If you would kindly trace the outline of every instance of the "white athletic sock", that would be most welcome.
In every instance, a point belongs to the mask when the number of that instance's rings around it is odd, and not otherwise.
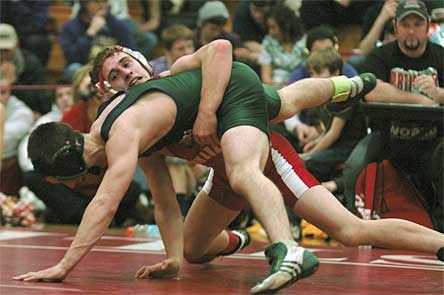
[[[358,76],[356,76],[349,79],[352,83],[351,82],[352,87],[351,85],[350,97],[354,97],[362,91],[364,86],[362,79]]]

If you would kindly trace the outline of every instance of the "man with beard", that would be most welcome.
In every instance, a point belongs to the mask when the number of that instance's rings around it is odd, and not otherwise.
[[[426,6],[422,1],[404,0],[398,5],[393,23],[395,34],[397,40],[375,49],[368,56],[364,65],[364,71],[373,72],[378,79],[376,88],[366,95],[365,99],[370,102],[401,103],[408,103],[430,105],[444,102],[444,47],[428,42],[427,34],[430,21]],[[407,121],[391,118],[390,123],[384,125],[383,129],[375,131],[365,137],[356,147],[346,162],[342,177],[324,184],[331,191],[343,189],[347,208],[354,212],[355,184],[360,172],[368,163],[388,159],[409,174],[415,177],[421,185],[420,189],[426,198],[428,211],[431,217],[436,230],[443,232],[443,149],[443,127],[440,123],[409,120]],[[386,133],[390,136],[380,136]]]

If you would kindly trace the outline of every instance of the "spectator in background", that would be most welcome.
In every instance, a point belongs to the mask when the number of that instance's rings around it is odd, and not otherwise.
[[[265,18],[266,15],[276,1],[272,0],[243,0],[238,4],[233,21],[233,32],[239,35],[239,36],[244,43],[246,47],[260,54],[261,43],[267,32],[267,28]]]
[[[129,28],[123,21],[119,20],[109,12],[109,5],[107,0],[81,0],[79,11],[76,17],[64,23],[60,35],[60,43],[67,65],[64,75],[68,77],[73,77],[74,72],[89,61],[99,51],[104,47],[111,45],[117,44],[128,47],[132,49],[136,48],[135,42]]]
[[[154,55],[154,49],[158,42],[158,36],[163,28],[164,18],[163,13],[162,4],[170,1],[152,0],[147,1],[139,0],[141,8],[143,9],[143,16],[144,22],[135,26],[134,21],[130,27],[134,29],[136,42],[140,52],[141,52],[148,58],[152,58]]]
[[[422,1],[409,0],[400,2],[397,8],[394,23],[394,27],[397,40],[374,49],[367,57],[364,66],[365,70],[374,73],[378,79],[377,87],[366,95],[365,99],[371,102],[402,103],[413,103],[431,105],[444,102],[444,89],[438,85],[444,85],[444,48],[439,45],[429,42],[427,35],[429,23],[429,16],[425,5]],[[322,184],[332,192],[342,185],[347,208],[353,212],[355,211],[355,183],[361,171],[369,163],[388,159],[394,164],[419,181],[417,187],[423,193],[427,203],[426,207],[437,231],[443,232],[444,211],[443,202],[443,125],[429,121],[418,121],[413,118],[408,121],[397,120],[395,115],[388,123],[382,126],[383,130],[374,130],[359,142],[346,162],[342,178]]]
[[[154,27],[146,24],[141,25],[138,21],[134,20],[129,14],[128,9],[128,0],[108,0],[109,4],[110,13],[118,19],[124,22],[128,27],[132,33],[138,50],[146,56],[152,56],[158,41],[155,31]],[[79,0],[76,0],[73,6],[72,14],[72,18],[76,17],[80,8]],[[149,5],[157,7],[159,5],[158,0],[152,0]]]
[[[363,115],[356,112],[356,105],[332,116],[331,112],[326,111],[324,106],[320,106],[315,108],[321,121],[322,129],[324,130],[318,138],[307,143],[304,147],[304,152],[301,156],[305,163],[308,170],[320,181],[324,181],[332,179],[337,173],[337,165],[343,163],[348,157],[356,145],[366,134],[366,123]],[[306,66],[312,78],[327,78],[342,75],[341,70],[343,67],[343,62],[341,56],[334,48],[318,50],[312,53],[307,60]]]
[[[179,0],[181,1],[173,0],[138,0],[143,9],[143,19],[147,27],[153,30],[159,37],[165,28],[175,24],[182,24],[193,30],[196,28],[196,21],[199,9],[202,7],[207,0]]]
[[[0,23],[6,23],[10,24],[16,29],[20,42],[20,46],[34,53],[39,59],[43,66],[46,66],[48,62],[52,46],[52,42],[49,29],[50,25],[48,19],[48,9],[51,1],[47,0],[32,1],[22,0],[2,0],[0,3]]]
[[[312,29],[307,32],[306,43],[306,53],[310,54],[318,50],[323,49],[332,48],[339,52],[339,46],[338,39],[332,27],[325,25],[323,25]],[[289,84],[302,79],[310,77],[310,75],[305,64],[302,64],[293,71],[288,81]],[[350,78],[355,76],[358,74],[356,70],[351,65],[347,63],[343,63],[343,66],[341,70],[342,74]]]
[[[284,5],[276,5],[269,13],[266,18],[268,34],[262,41],[262,48],[259,59],[259,63],[261,66],[261,78],[264,83],[272,85],[279,88],[285,85],[290,77],[291,71],[301,64],[305,59],[304,51],[305,45],[305,39],[303,29],[299,19],[290,8]]]
[[[376,46],[379,40],[379,42],[385,39],[384,36],[385,30],[387,23],[392,23],[399,1],[400,0],[384,0],[386,1],[374,3],[367,11],[364,17],[361,34],[361,40],[359,44],[360,53],[365,56],[369,54]]]
[[[239,3],[236,9],[235,15],[233,21],[233,32],[239,35],[243,43],[245,49],[237,55],[246,56],[242,59],[246,61],[260,74],[260,69],[258,63],[258,59],[262,48],[261,43],[267,32],[267,27],[265,17],[269,10],[278,1],[272,0],[244,0]]]
[[[429,8],[430,6],[431,18],[431,22],[429,30],[430,38],[431,41],[442,46],[444,46],[444,2],[440,0],[434,0],[434,1],[430,3]]]
[[[34,124],[30,132],[40,125],[49,122],[60,121],[62,114],[70,109],[73,104],[73,94],[72,87],[70,83],[69,79],[63,78],[57,81],[57,85],[59,85],[54,91],[52,110],[48,113],[40,117]],[[33,170],[33,166],[28,156],[27,149],[29,137],[29,132],[23,139],[20,144],[18,150],[18,159],[20,167],[23,172]]]
[[[91,69],[91,65],[85,65],[77,70],[74,76],[73,83],[73,88],[74,104],[67,112],[63,113],[62,117],[60,121],[70,125],[73,129],[83,133],[89,132],[91,126],[97,115],[98,108],[102,101],[101,95],[97,91],[95,87],[91,84],[91,80],[88,73]]]
[[[361,24],[364,15],[367,9],[375,1],[355,0],[302,0],[302,4],[300,8],[300,16],[303,23],[307,29],[313,28],[317,26],[325,24],[335,27],[339,25]]]
[[[194,53],[195,47],[193,41],[194,34],[192,30],[183,25],[173,25],[168,27],[162,31],[162,40],[164,51],[164,55],[156,59],[150,61],[150,63],[153,68],[154,72],[158,74],[165,71],[169,70],[172,64],[179,58],[185,55]]]
[[[232,44],[234,49],[242,47],[242,43],[240,39],[236,34],[226,31],[224,27],[228,21],[229,17],[229,13],[224,3],[220,1],[208,1],[201,7],[198,13],[197,23],[197,27],[195,39],[196,49],[197,49],[207,44],[216,39],[224,39],[228,40]]]
[[[313,140],[319,136],[317,129],[313,126],[317,122],[316,118],[313,118],[313,112],[308,110],[304,110],[297,115],[285,121],[285,128],[295,137],[290,140],[298,152],[302,153],[304,145]],[[306,45],[306,52],[311,54],[319,50],[331,48],[331,49],[339,50],[339,46],[338,39],[332,27],[325,25],[323,25],[312,29],[307,32]],[[310,77],[310,73],[308,71],[305,63],[295,69],[291,74],[288,83],[292,83],[296,81]],[[350,78],[358,75],[357,71],[348,63],[343,63],[341,74]]]
[[[29,131],[33,122],[33,115],[31,110],[21,101],[11,94],[10,87],[12,84],[10,80],[4,76],[0,70],[0,103],[4,105],[6,112],[3,135],[3,148],[1,162],[2,160],[0,178],[0,191],[7,195],[17,195],[18,191],[22,184],[22,175],[17,160],[18,146],[21,140]]]
[[[11,83],[18,85],[29,85],[44,84],[46,83],[45,74],[45,70],[38,58],[31,52],[25,49],[19,47],[17,34],[13,26],[2,23],[0,26],[0,70],[3,76],[7,78]],[[50,111],[51,107],[51,103],[46,92],[42,91],[13,90],[12,94],[24,102],[30,108],[31,108],[35,115],[37,117]]]
[[[352,64],[359,72],[363,72],[361,68],[366,56],[376,47],[392,41],[395,39],[392,23],[399,1],[400,0],[385,0],[383,1],[379,1],[371,5],[366,12],[364,16],[363,23],[361,27],[361,40],[358,49],[348,58],[348,62]]]

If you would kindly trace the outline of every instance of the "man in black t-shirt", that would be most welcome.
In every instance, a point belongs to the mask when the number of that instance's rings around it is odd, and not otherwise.
[[[429,17],[424,3],[418,0],[401,1],[397,9],[395,19],[393,23],[397,40],[375,49],[370,53],[365,62],[365,71],[374,73],[378,79],[377,87],[366,95],[365,99],[370,102],[403,103],[410,103],[428,105],[444,102],[444,48],[428,41],[427,33],[429,24]],[[423,192],[427,202],[427,208],[436,229],[443,233],[443,126],[435,122],[415,121],[413,117],[410,121],[399,120],[394,117],[380,130],[374,131],[366,136],[356,147],[348,159],[342,177],[335,183],[329,183],[325,186],[331,190],[343,187],[347,206],[350,210],[355,211],[354,199],[355,195],[354,187],[360,172],[368,163],[385,159],[389,159],[415,178],[420,185],[419,189]]]

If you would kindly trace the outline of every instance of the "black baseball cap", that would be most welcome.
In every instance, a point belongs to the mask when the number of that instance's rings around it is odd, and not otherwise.
[[[398,21],[411,14],[415,14],[427,21],[429,17],[427,9],[425,3],[419,0],[404,0],[399,3],[399,4],[396,11],[395,19]]]

